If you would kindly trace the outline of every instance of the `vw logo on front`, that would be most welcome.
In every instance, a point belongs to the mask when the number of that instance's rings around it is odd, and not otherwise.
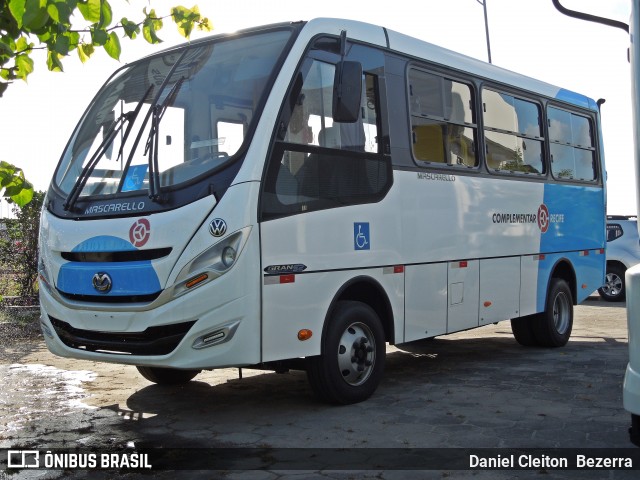
[[[110,276],[105,272],[98,272],[92,277],[92,282],[94,289],[101,293],[107,293],[111,290],[112,286],[112,280]]]
[[[212,236],[217,237],[221,237],[226,233],[227,229],[227,225],[224,220],[219,218],[215,218],[210,222],[209,226],[209,230]]]

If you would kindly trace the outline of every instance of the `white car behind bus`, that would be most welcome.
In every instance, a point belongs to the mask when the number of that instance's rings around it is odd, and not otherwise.
[[[607,248],[606,255],[607,259],[606,276],[606,283],[598,291],[602,298],[610,302],[624,301],[626,297],[625,280],[625,273],[628,268],[640,263],[640,241],[638,236],[637,221],[637,216],[616,216],[607,216]]]

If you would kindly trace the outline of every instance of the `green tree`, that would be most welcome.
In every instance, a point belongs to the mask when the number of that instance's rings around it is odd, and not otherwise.
[[[36,282],[38,275],[38,242],[40,213],[46,192],[35,191],[31,202],[22,207],[15,205],[13,211],[15,218],[3,220],[6,227],[6,232],[0,240],[0,264],[2,268],[12,273],[17,295],[26,298],[35,296],[36,290]]]
[[[14,80],[26,80],[35,67],[32,55],[35,50],[46,50],[46,66],[50,71],[59,72],[63,71],[62,59],[76,52],[82,62],[86,62],[97,49],[102,49],[111,57],[119,61],[121,50],[120,38],[134,39],[141,34],[148,43],[155,44],[163,41],[157,35],[163,27],[163,20],[170,18],[184,37],[189,38],[194,28],[207,31],[211,30],[209,20],[201,15],[197,6],[190,8],[180,6],[172,7],[169,14],[162,16],[157,15],[155,10],[144,8],[140,20],[131,20],[124,17],[119,20],[114,19],[111,5],[108,0],[0,0],[0,98]],[[19,205],[26,205],[33,196],[33,187],[25,178],[21,169],[3,160],[0,164],[0,190],[4,190],[3,195],[11,199]]]

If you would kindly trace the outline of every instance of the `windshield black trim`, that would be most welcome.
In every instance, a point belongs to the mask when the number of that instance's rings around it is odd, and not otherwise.
[[[194,184],[186,185],[169,193],[164,191],[165,199],[164,203],[157,203],[151,202],[146,191],[127,192],[118,196],[114,195],[105,196],[101,198],[91,197],[81,197],[77,202],[75,212],[65,211],[63,207],[65,197],[50,189],[47,195],[47,202],[46,206],[49,212],[60,218],[67,218],[77,220],[87,220],[141,216],[173,210],[202,199],[211,195],[213,195],[218,203],[226,191],[231,185],[244,161],[244,155],[221,170],[211,171],[210,175]]]

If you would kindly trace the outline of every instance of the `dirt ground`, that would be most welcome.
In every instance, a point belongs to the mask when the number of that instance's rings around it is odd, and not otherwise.
[[[303,371],[280,374],[244,369],[240,380],[238,369],[221,369],[202,373],[186,386],[172,387],[154,385],[142,378],[134,367],[59,358],[48,352],[37,327],[31,324],[0,323],[0,448],[63,448],[112,449],[161,447],[166,448],[336,448],[465,449],[472,448],[629,448],[629,414],[622,408],[622,383],[628,356],[625,304],[607,303],[594,296],[576,309],[573,335],[568,345],[558,349],[526,348],[515,343],[508,322],[429,340],[388,347],[384,380],[372,398],[360,404],[341,407],[324,405],[314,398]],[[237,469],[222,475],[227,478],[446,478],[445,472],[432,472],[419,476],[391,470],[372,472],[335,472],[326,466],[311,473]],[[522,471],[478,476],[479,472],[456,472],[455,478],[539,478],[540,472]],[[604,472],[566,471],[545,478],[602,478]],[[606,478],[636,478],[629,471],[607,471]],[[28,476],[24,478],[57,478],[70,472],[47,472],[48,477]],[[214,478],[206,472],[199,472],[202,478]]]

